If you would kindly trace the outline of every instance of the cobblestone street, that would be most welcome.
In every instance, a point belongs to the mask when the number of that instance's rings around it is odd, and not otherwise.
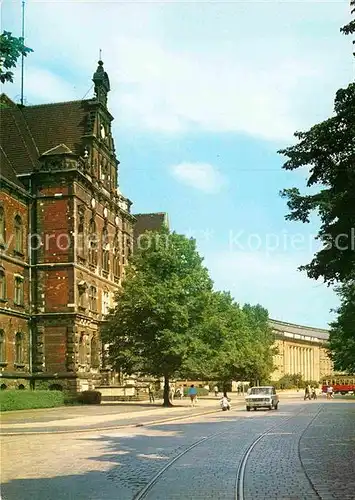
[[[290,399],[282,402],[278,411],[247,412],[240,409],[155,425],[80,434],[71,433],[59,435],[54,434],[2,437],[2,500],[59,500],[63,499],[82,500],[136,500],[195,499],[258,500],[265,499],[312,500],[317,498],[346,500],[355,499],[355,402],[342,400],[306,402]]]

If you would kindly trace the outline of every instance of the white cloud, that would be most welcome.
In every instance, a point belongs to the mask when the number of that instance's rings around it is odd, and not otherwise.
[[[263,12],[269,19],[254,18],[255,10],[260,6],[220,3],[204,5],[204,23],[200,23],[201,9],[198,5],[141,3],[106,2],[104,11],[100,2],[32,2],[27,9],[28,44],[36,51],[26,59],[26,92],[31,102],[50,94],[50,100],[62,99],[68,88],[77,85],[76,98],[83,98],[83,86],[89,87],[99,49],[103,48],[103,59],[111,80],[110,108],[122,127],[156,131],[160,133],[202,131],[243,133],[269,140],[289,140],[295,130],[305,128],[330,114],[335,89],[344,84],[344,75],[351,72],[351,51],[349,46],[349,69],[345,69],[345,60],[339,61],[339,45],[315,35],[310,42],[309,34],[290,30],[288,9],[297,23],[303,6],[297,10],[293,3],[279,8],[280,16],[273,18],[273,4],[265,5]],[[52,72],[51,78],[38,79],[31,71],[31,65]],[[252,38],[248,30],[251,22],[255,28]],[[330,4],[326,13],[334,13],[336,8]],[[38,17],[47,19],[45,23],[38,23]]]
[[[173,166],[171,168],[172,175],[181,182],[193,187],[206,193],[216,193],[220,191],[226,183],[225,179],[217,169],[210,164],[206,163],[193,163],[184,162]]]
[[[328,317],[330,321],[333,316],[329,311],[338,305],[338,300],[333,290],[329,288],[320,281],[312,280],[296,269],[301,265],[310,261],[309,255],[303,254],[286,254],[278,253],[268,254],[261,252],[215,252],[206,254],[206,263],[215,282],[216,288],[230,290],[238,303],[259,303],[268,309],[270,316],[276,319],[317,327],[328,327],[320,321]]]

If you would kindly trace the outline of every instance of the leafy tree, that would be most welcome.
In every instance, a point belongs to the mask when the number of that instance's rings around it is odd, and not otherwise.
[[[331,328],[329,340],[329,346],[334,364],[336,370],[345,371],[351,373],[355,373],[355,286],[355,280],[350,280],[337,289],[341,300],[341,305],[337,311],[338,315],[335,321],[330,324]]]
[[[342,89],[337,92],[335,102],[335,116],[321,123],[314,126],[307,132],[296,132],[295,136],[299,139],[299,143],[280,152],[288,158],[283,168],[287,170],[293,170],[305,166],[310,166],[310,176],[307,183],[308,188],[317,185],[322,186],[316,194],[301,194],[298,188],[284,189],[280,195],[288,199],[287,204],[290,212],[285,219],[308,223],[312,212],[316,211],[320,217],[321,225],[317,237],[323,244],[323,248],[316,253],[311,263],[301,267],[300,270],[306,270],[309,277],[317,279],[321,277],[329,284],[346,279],[355,267],[355,254],[353,246],[355,238],[355,211],[353,207],[355,196],[355,84],[351,83],[347,89]]]
[[[122,287],[117,293],[117,307],[109,314],[108,323],[102,333],[104,342],[109,344],[109,358],[112,366],[117,369],[122,369],[126,374],[139,373],[164,378],[164,406],[169,406],[169,383],[172,378],[188,370],[198,370],[202,344],[199,335],[201,331],[198,326],[204,317],[204,309],[209,299],[213,285],[206,269],[202,264],[203,260],[196,251],[195,241],[175,233],[171,234],[164,228],[160,233],[146,233],[143,248],[138,249],[129,266]]]
[[[13,73],[12,69],[16,67],[17,61],[19,57],[23,55],[25,56],[29,53],[34,51],[24,45],[24,40],[22,37],[18,38],[12,36],[11,32],[4,31],[0,36],[0,82],[3,83],[9,82],[13,82]]]
[[[242,308],[235,302],[228,292],[214,292],[205,311],[205,321],[198,326],[202,331],[200,336],[203,344],[201,349],[203,362],[203,366],[207,372],[203,378],[219,380],[225,388],[229,385],[231,380],[246,380],[259,381],[267,379],[273,369],[274,337],[268,322],[268,312],[260,306],[254,306],[246,305]]]
[[[323,248],[317,252],[310,263],[299,268],[306,271],[309,277],[317,279],[321,276],[328,285],[338,283],[342,284],[338,290],[342,303],[338,311],[339,317],[331,326],[330,343],[331,354],[338,369],[355,370],[355,336],[354,332],[355,316],[354,288],[355,264],[355,212],[354,208],[355,190],[355,84],[351,83],[347,88],[338,90],[335,97],[334,116],[323,122],[314,126],[308,132],[296,132],[295,136],[300,140],[297,145],[279,151],[288,158],[283,168],[293,170],[305,166],[310,167],[310,175],[307,183],[308,187],[320,186],[315,194],[301,194],[298,188],[285,189],[280,194],[288,200],[287,204],[290,212],[285,219],[309,223],[311,213],[315,212],[319,215],[321,223],[317,238],[323,243]],[[351,21],[340,30],[347,35],[355,33],[355,21]],[[353,15],[355,3],[351,0],[351,6]]]
[[[296,132],[295,137],[299,138],[299,143],[278,152],[289,158],[283,166],[287,170],[293,170],[305,166],[310,167],[310,176],[307,183],[308,188],[319,184],[322,188],[314,195],[302,195],[297,188],[286,189],[281,192],[282,196],[288,199],[287,204],[290,212],[285,219],[296,221],[309,222],[310,214],[316,210],[321,220],[321,226],[317,236],[324,246],[308,265],[301,266],[300,270],[306,270],[309,277],[317,279],[321,276],[328,284],[345,281],[355,268],[355,212],[352,207],[355,196],[355,84],[351,83],[346,89],[341,89],[336,93],[334,109],[336,115],[321,123],[314,126],[307,132]],[[351,20],[346,26],[341,28],[341,32],[347,35],[355,33],[355,20]],[[351,14],[355,13],[355,0],[350,0]]]
[[[353,34],[355,33],[355,20],[353,20],[348,23],[348,24],[343,27],[342,27],[340,31],[346,35]],[[350,0],[350,4],[351,14],[355,15],[355,0]],[[352,43],[355,45],[355,41],[354,39]],[[355,52],[353,54],[355,57]]]

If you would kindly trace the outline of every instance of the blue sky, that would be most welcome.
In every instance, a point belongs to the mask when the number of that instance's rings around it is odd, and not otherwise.
[[[277,193],[285,187],[304,187],[307,171],[288,173],[281,169],[283,161],[277,150],[294,142],[293,131],[306,129],[332,113],[335,90],[350,83],[352,76],[351,41],[340,34],[339,28],[350,19],[348,0],[324,1],[164,2],[77,1],[26,1],[26,42],[35,51],[26,60],[25,98],[29,104],[77,99],[92,95],[91,80],[100,49],[111,83],[109,107],[115,117],[114,130],[116,148],[120,161],[120,183],[122,191],[133,201],[135,212],[167,211],[174,230],[196,237],[198,245],[218,289],[230,290],[238,302],[260,303],[267,307],[272,318],[324,328],[332,317],[330,310],[338,304],[332,290],[297,271],[297,266],[309,262],[317,246],[313,236],[317,233],[317,220],[306,226],[285,221],[286,205]],[[21,1],[5,0],[2,5],[2,28],[19,35],[21,27]],[[20,87],[18,77],[15,84],[3,88],[14,99],[19,99]]]

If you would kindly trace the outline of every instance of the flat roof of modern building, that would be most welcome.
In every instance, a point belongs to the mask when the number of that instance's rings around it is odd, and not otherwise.
[[[315,341],[316,339],[324,341],[329,339],[329,331],[325,329],[317,328],[309,326],[301,325],[285,322],[279,320],[273,319],[269,320],[270,325],[274,331],[286,337],[303,340]]]

